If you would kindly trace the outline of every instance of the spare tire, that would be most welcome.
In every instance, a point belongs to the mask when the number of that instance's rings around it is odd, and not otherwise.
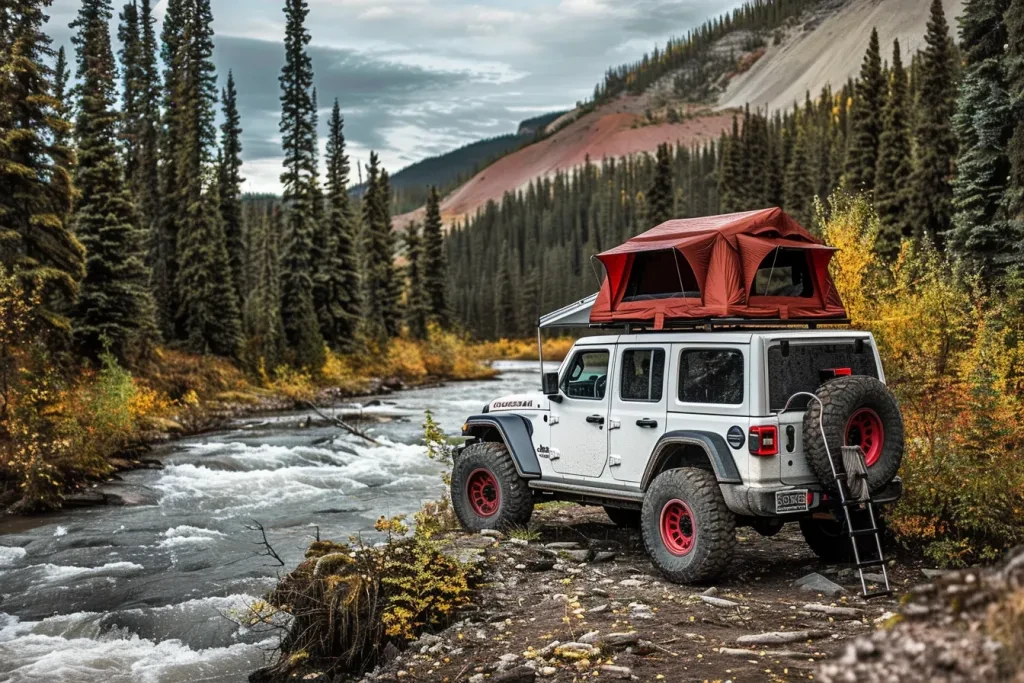
[[[904,429],[901,411],[895,397],[881,381],[869,376],[847,376],[831,380],[822,385],[816,393],[821,402],[810,400],[803,421],[803,444],[810,466],[819,480],[833,492],[836,486],[825,445],[826,441],[838,471],[842,471],[841,446],[846,445],[860,445],[864,453],[869,491],[877,492],[894,479],[901,464],[904,448]]]

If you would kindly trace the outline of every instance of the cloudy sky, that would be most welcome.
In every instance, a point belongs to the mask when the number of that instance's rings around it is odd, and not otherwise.
[[[650,48],[739,3],[734,0],[310,0],[309,28],[312,35],[311,53],[321,109],[321,132],[334,99],[339,99],[346,123],[346,136],[353,156],[365,159],[370,149],[377,150],[389,171],[475,140],[514,131],[520,120],[549,111],[565,109],[588,97],[608,66],[634,60]],[[222,83],[232,69],[239,89],[247,191],[278,191],[280,170],[278,77],[283,61],[284,19],[281,0],[213,0],[216,37],[216,63]],[[54,0],[48,29],[56,44],[70,46],[68,25],[78,8],[78,0]],[[164,0],[155,9],[162,19]],[[113,0],[118,11],[124,0]]]

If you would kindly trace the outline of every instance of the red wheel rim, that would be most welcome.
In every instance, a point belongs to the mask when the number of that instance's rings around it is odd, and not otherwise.
[[[661,512],[660,523],[661,537],[666,548],[673,554],[679,556],[687,555],[694,548],[697,532],[695,521],[689,507],[683,500],[673,499],[666,503]]]
[[[865,462],[868,467],[872,466],[880,459],[884,443],[884,430],[881,419],[875,411],[869,408],[861,408],[850,417],[846,429],[846,445],[860,446],[865,456]]]
[[[467,482],[467,494],[470,506],[474,513],[482,517],[490,517],[496,514],[500,506],[500,488],[496,479],[490,471],[482,468],[473,471],[469,476]]]

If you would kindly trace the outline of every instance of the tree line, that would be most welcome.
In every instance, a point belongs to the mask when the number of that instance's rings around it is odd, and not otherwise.
[[[253,368],[286,363],[315,372],[322,366],[326,347],[348,352],[367,342],[384,342],[407,325],[422,336],[429,321],[448,322],[445,256],[436,189],[429,193],[426,225],[410,227],[406,235],[406,268],[395,267],[396,236],[391,228],[389,176],[372,153],[363,198],[349,196],[349,168],[340,103],[335,99],[330,116],[325,160],[318,160],[318,106],[310,57],[307,0],[285,0],[285,60],[281,72],[282,200],[245,205],[242,200],[242,126],[235,83],[230,70],[220,88],[213,61],[214,35],[210,0],[168,0],[161,31],[157,32],[152,0],[130,0],[116,17],[120,53],[114,54],[110,32],[113,10],[111,0],[82,0],[72,27],[73,60],[53,46],[45,30],[47,0],[0,3],[0,267],[13,276],[31,304],[43,353],[53,360],[96,359],[107,352],[129,366],[147,357],[157,344],[240,359]]]
[[[529,335],[540,312],[549,311],[596,291],[600,275],[590,257],[670,218],[698,216],[779,205],[815,232],[815,197],[827,197],[837,188],[867,193],[882,224],[876,248],[884,261],[895,259],[904,240],[926,241],[956,258],[989,289],[997,289],[1008,273],[1024,265],[1024,2],[1020,0],[968,0],[955,42],[940,1],[932,1],[923,50],[908,56],[897,41],[883,53],[876,31],[871,33],[859,75],[835,90],[829,87],[784,111],[743,111],[735,116],[732,127],[717,140],[693,147],[661,145],[655,154],[601,162],[533,181],[527,188],[490,204],[452,231],[448,241],[453,307],[458,320],[479,337]]]

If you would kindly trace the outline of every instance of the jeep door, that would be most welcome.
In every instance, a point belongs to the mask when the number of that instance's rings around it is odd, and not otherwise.
[[[640,482],[654,447],[665,430],[667,411],[666,372],[670,346],[665,344],[620,345],[616,359],[616,381],[612,390],[608,427],[610,443],[609,456],[609,471],[615,479],[627,482]]]
[[[567,476],[599,477],[604,469],[608,452],[608,433],[606,429],[608,414],[608,390],[612,368],[612,345],[578,346],[563,368],[560,380],[560,402],[552,402],[549,419],[550,431],[550,457],[553,470]]]

